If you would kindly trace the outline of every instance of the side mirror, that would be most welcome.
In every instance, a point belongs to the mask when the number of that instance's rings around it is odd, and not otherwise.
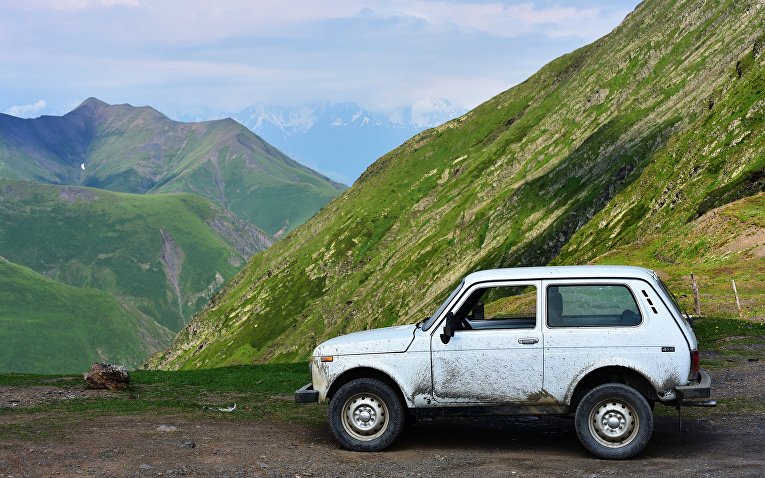
[[[440,338],[443,344],[448,344],[450,340],[454,335],[457,325],[457,321],[453,313],[451,312],[446,314],[444,329],[444,333],[440,334]]]

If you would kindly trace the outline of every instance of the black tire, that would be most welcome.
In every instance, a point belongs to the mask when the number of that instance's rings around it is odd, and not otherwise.
[[[599,458],[610,459],[627,459],[639,454],[646,446],[651,437],[653,429],[653,413],[647,400],[640,392],[625,384],[611,383],[598,386],[587,393],[577,406],[575,417],[575,427],[579,440],[588,451]]]
[[[401,433],[405,422],[405,409],[396,391],[383,381],[371,378],[359,378],[348,382],[339,389],[331,399],[328,412],[330,426],[335,437],[344,448],[355,451],[380,451],[391,445]]]

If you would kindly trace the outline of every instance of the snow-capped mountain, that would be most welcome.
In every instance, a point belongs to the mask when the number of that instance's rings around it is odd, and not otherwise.
[[[449,120],[464,112],[442,99],[432,100],[428,99],[409,107],[386,114],[371,112],[352,102],[301,105],[296,107],[284,107],[264,105],[251,106],[234,116],[236,120],[291,157],[333,179],[349,185],[375,160],[421,131]]]
[[[399,118],[398,122],[410,124],[422,130],[436,126],[464,114],[467,110],[463,108],[459,108],[453,105],[447,100],[443,98],[425,98],[415,102],[412,106],[404,108],[395,113],[391,118],[394,122]]]

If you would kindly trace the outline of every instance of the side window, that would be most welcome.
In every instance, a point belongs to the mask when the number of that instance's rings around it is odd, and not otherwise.
[[[475,290],[457,312],[457,317],[466,319],[472,329],[523,329],[535,327],[537,318],[537,291],[535,286],[514,286],[488,287]]]
[[[632,326],[639,325],[642,321],[638,306],[630,290],[625,285],[596,285],[564,285],[547,287],[547,323],[549,327],[587,327],[610,326]]]

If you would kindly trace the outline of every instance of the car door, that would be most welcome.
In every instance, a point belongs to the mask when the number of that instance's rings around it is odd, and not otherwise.
[[[431,362],[434,399],[441,404],[469,404],[532,403],[538,400],[542,391],[543,375],[543,340],[541,324],[541,281],[486,282],[472,286],[451,311],[457,319],[470,323],[470,328],[457,329],[446,344],[439,338],[444,329],[445,321],[435,328],[431,338]]]

